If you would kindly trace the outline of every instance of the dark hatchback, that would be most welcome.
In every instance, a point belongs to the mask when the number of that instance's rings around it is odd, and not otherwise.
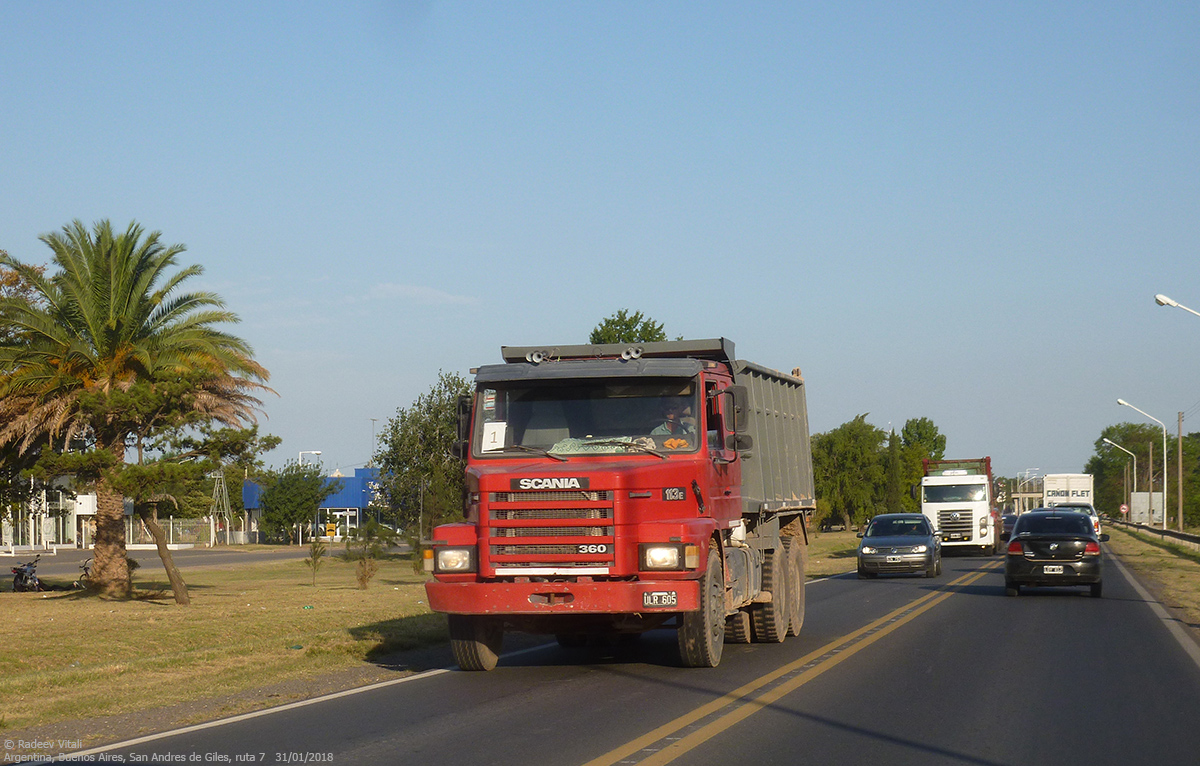
[[[1090,516],[1084,513],[1037,508],[1018,517],[1008,544],[1005,568],[1006,595],[1017,596],[1023,586],[1089,586],[1092,598],[1102,596],[1102,557],[1100,543],[1108,540],[1108,535],[1096,535]]]

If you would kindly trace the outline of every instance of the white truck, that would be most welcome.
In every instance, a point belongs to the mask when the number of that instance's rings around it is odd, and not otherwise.
[[[1003,545],[1002,522],[994,502],[994,492],[990,457],[975,459],[938,460],[930,459],[923,460],[923,476],[920,487],[921,510],[939,534],[944,548],[978,549],[986,555],[998,553]]]
[[[1046,474],[1043,480],[1043,505],[1047,507],[1061,507],[1086,513],[1090,516],[1097,536],[1101,533],[1101,522],[1094,504],[1094,477],[1089,474]]]
[[[1094,507],[1094,477],[1089,474],[1046,474],[1043,480],[1043,506],[1050,507],[1066,503],[1086,503]]]

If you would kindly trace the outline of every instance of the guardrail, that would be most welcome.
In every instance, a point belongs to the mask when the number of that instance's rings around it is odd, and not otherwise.
[[[1121,527],[1134,529],[1147,534],[1156,535],[1163,540],[1169,538],[1174,541],[1196,550],[1200,551],[1200,535],[1189,534],[1147,525],[1108,518],[1107,522]]]

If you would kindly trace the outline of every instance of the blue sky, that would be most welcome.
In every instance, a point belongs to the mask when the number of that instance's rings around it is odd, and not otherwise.
[[[273,465],[317,449],[326,468],[350,471],[371,456],[372,433],[447,372],[499,361],[499,346],[584,342],[592,326],[621,308],[644,311],[674,336],[732,338],[740,357],[806,375],[812,431],[826,431],[862,413],[882,429],[929,416],[947,436],[950,457],[992,456],[999,473],[1081,471],[1103,426],[1142,417],[1115,402],[1120,396],[1175,428],[1177,411],[1200,417],[1200,317],[1153,303],[1157,292],[1200,310],[1200,5],[1193,3],[682,3],[373,3],[6,2],[0,9],[0,248],[30,263],[50,260],[38,237],[72,221],[140,221],[206,269],[193,286],[218,291],[243,319],[237,328],[273,375],[262,428],[283,438]]]

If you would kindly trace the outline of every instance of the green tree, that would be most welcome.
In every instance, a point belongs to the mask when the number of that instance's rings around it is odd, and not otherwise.
[[[929,418],[922,417],[909,419],[901,430],[900,466],[901,502],[904,511],[919,512],[921,503],[908,492],[909,488],[920,483],[923,473],[922,461],[926,459],[943,459],[946,447],[946,438]]]
[[[1085,466],[1083,472],[1093,474],[1095,485],[1095,504],[1101,512],[1117,516],[1120,504],[1126,502],[1126,492],[1131,491],[1135,482],[1139,493],[1149,492],[1153,481],[1153,491],[1160,492],[1162,488],[1162,433],[1160,428],[1149,424],[1122,422],[1105,428],[1094,444],[1094,453]],[[1183,478],[1184,524],[1188,527],[1200,526],[1200,434],[1192,433],[1183,438]],[[1178,440],[1171,437],[1168,441],[1168,516],[1173,527],[1176,523],[1178,504]],[[1107,444],[1106,438],[1136,454],[1136,482],[1130,477],[1126,485],[1126,466],[1132,474],[1133,464],[1128,454]],[[1150,459],[1151,449],[1154,457],[1152,466]]]
[[[302,542],[297,535],[303,525],[315,523],[321,503],[331,495],[341,490],[343,483],[339,480],[327,481],[319,465],[289,461],[282,469],[272,474],[260,497],[263,527],[268,533],[286,535],[289,541]]]
[[[923,417],[909,419],[905,424],[901,433],[901,437],[904,448],[915,451],[923,457],[939,460],[944,459],[946,444],[946,438],[929,418]]]
[[[620,309],[613,315],[605,319],[591,331],[589,342],[593,344],[647,342],[658,342],[668,340],[663,324],[654,321],[639,311],[631,314],[625,309]]]
[[[464,495],[464,461],[453,454],[457,433],[457,403],[460,397],[469,393],[470,385],[460,374],[439,372],[438,381],[408,408],[400,408],[383,429],[374,462],[380,467],[380,489],[393,516],[413,542],[418,542],[434,525],[462,516]]]
[[[887,473],[885,500],[885,506],[888,513],[899,513],[905,510],[902,499],[902,464],[899,440],[894,429],[888,434],[887,445],[886,467]]]
[[[886,477],[882,448],[886,435],[884,431],[866,422],[866,413],[828,432],[814,436],[812,442],[814,477],[817,495],[829,500],[831,517],[841,519],[846,526],[867,521],[881,507],[885,491]]]
[[[138,401],[112,401],[140,382],[154,388],[185,379],[194,388],[187,400],[195,423],[214,420],[236,428],[254,420],[269,373],[253,359],[249,345],[218,327],[239,321],[215,293],[179,291],[183,283],[203,272],[197,264],[173,272],[184,246],[161,244],[159,231],[147,235],[135,221],[123,232],[115,232],[108,221],[98,222],[90,232],[79,220],[40,239],[52,250],[54,271],[48,275],[5,254],[0,264],[13,270],[32,287],[32,296],[0,296],[0,324],[15,331],[0,340],[0,444],[15,444],[23,454],[43,443],[58,448],[82,438],[86,443],[97,496],[94,578],[99,588],[108,595],[125,596],[131,588],[126,556],[123,495],[113,486],[111,470],[125,464],[127,447],[136,447],[157,428],[180,425],[161,420],[151,429]]]

